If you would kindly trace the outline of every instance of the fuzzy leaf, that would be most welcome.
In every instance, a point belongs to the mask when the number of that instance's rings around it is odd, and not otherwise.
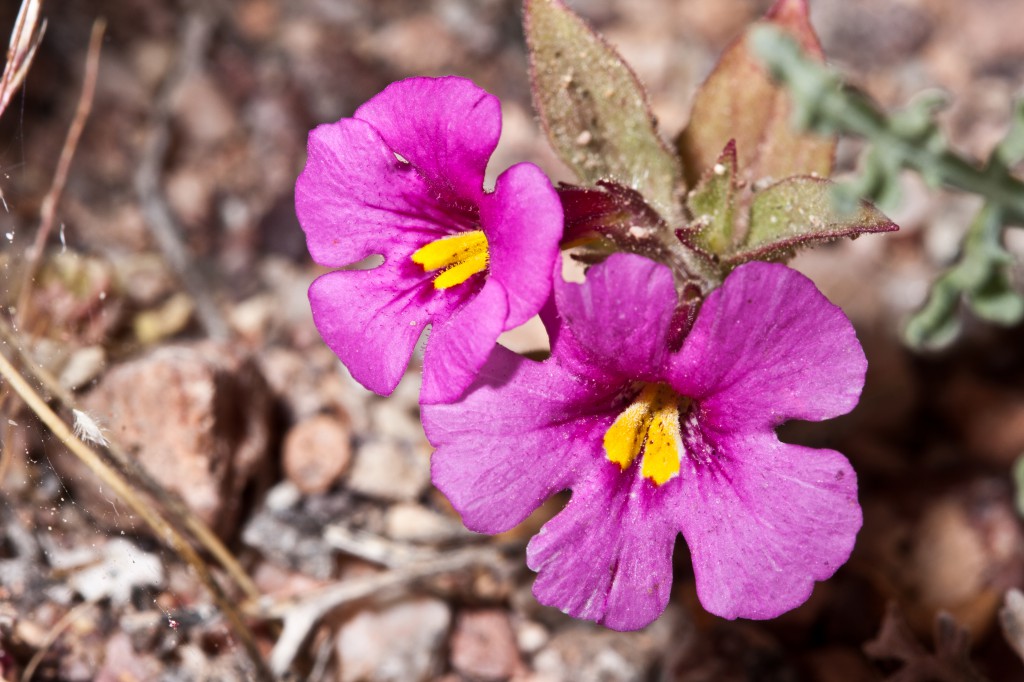
[[[903,333],[909,346],[925,349],[940,349],[952,343],[958,336],[961,326],[958,314],[961,297],[978,317],[996,324],[1011,326],[1024,319],[1024,297],[1014,289],[1011,273],[1014,258],[1001,244],[1004,215],[1003,210],[991,203],[984,205],[975,218],[965,239],[959,261],[934,283],[925,306],[912,317]]]
[[[962,325],[958,312],[961,292],[948,276],[936,281],[933,285],[926,303],[908,322],[904,330],[904,340],[911,348],[935,350],[944,348],[952,344],[960,334]]]
[[[714,165],[707,169],[695,188],[688,196],[688,206],[695,222],[694,226],[698,230],[694,238],[697,246],[708,252],[720,255],[725,254],[732,246],[734,220],[736,204],[736,179],[737,167],[735,142],[730,140]]]
[[[727,259],[731,265],[755,259],[773,260],[787,258],[796,247],[869,233],[893,231],[899,229],[885,215],[866,202],[861,202],[851,211],[843,212],[834,197],[834,183],[820,178],[802,176],[788,178],[755,194],[750,209],[748,231],[740,248]]]
[[[741,179],[752,184],[798,175],[830,176],[835,147],[835,138],[795,131],[791,127],[792,100],[785,88],[773,82],[748,44],[750,32],[755,26],[766,24],[777,26],[796,39],[803,49],[820,60],[822,56],[820,44],[809,22],[806,0],[777,0],[761,22],[757,22],[723,54],[716,67],[697,93],[688,125],[680,135],[677,142],[689,183],[695,182],[702,171],[713,164],[723,146],[731,139],[735,138]]]
[[[1024,160],[1024,99],[1020,99],[1014,102],[1010,128],[1006,135],[997,147],[994,155],[995,159],[1007,168],[1012,168]]]
[[[530,55],[533,101],[554,150],[584,183],[595,184],[599,181],[612,181],[637,191],[671,225],[682,221],[678,195],[682,185],[682,172],[677,155],[661,140],[643,88],[631,70],[610,45],[559,0],[524,0],[524,28]]]

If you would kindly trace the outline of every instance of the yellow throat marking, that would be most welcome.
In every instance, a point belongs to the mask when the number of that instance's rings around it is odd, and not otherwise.
[[[439,289],[446,289],[465,282],[469,277],[486,269],[489,259],[488,241],[482,230],[473,230],[439,238],[426,244],[414,252],[411,257],[412,261],[422,266],[426,272],[441,271],[434,277],[434,288]]]
[[[607,458],[625,470],[643,452],[641,475],[659,485],[663,484],[679,473],[681,456],[683,452],[680,429],[680,407],[685,407],[687,402],[670,389],[661,385],[647,384],[632,404],[623,411],[605,433],[603,443]]]

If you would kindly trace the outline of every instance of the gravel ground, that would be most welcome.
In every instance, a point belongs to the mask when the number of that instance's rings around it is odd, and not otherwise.
[[[952,260],[977,202],[905,180],[904,203],[890,214],[902,230],[803,253],[794,261],[855,323],[871,364],[863,400],[851,415],[823,424],[787,424],[784,439],[844,451],[858,472],[866,522],[850,562],[798,609],[770,622],[722,621],[700,609],[685,544],[676,547],[675,589],[665,615],[644,631],[618,634],[536,604],[524,560],[525,542],[566,500],[553,500],[515,530],[493,539],[468,532],[429,480],[429,447],[419,423],[415,366],[391,399],[370,395],[348,376],[314,330],[304,290],[320,270],[310,262],[293,209],[293,189],[310,127],[345,116],[396,78],[454,73],[472,79],[502,99],[505,129],[488,176],[520,160],[536,162],[556,180],[572,179],[547,146],[531,111],[518,3],[512,0],[224,0],[209,3],[83,0],[46,6],[47,32],[23,89],[0,120],[0,188],[8,210],[0,212],[0,299],[18,325],[2,346],[22,353],[23,373],[70,422],[72,402],[165,493],[146,496],[148,507],[166,509],[168,493],[209,526],[238,560],[249,589],[206,552],[202,559],[251,634],[241,638],[197,566],[67,449],[11,391],[0,383],[0,678],[76,680],[259,680],[253,650],[295,680],[708,680],[911,681],[1023,680],[1024,608],[1011,600],[999,627],[1004,598],[1024,580],[1024,541],[1011,473],[1024,445],[1024,333],[968,322],[963,340],[945,353],[918,356],[900,346],[898,331],[940,269]],[[897,106],[927,87],[944,87],[954,99],[942,122],[959,151],[981,158],[1007,127],[1010,98],[1024,86],[1024,4],[1010,0],[812,0],[812,17],[830,59],[885,106]],[[685,124],[691,95],[728,41],[769,3],[751,0],[577,0],[571,4],[612,40],[645,83],[667,136]],[[91,25],[101,15],[108,21],[94,100],[56,215],[53,234],[27,301],[18,299],[25,262],[80,93]],[[526,350],[546,343],[535,327],[512,334],[509,344]],[[169,257],[161,224],[181,236],[182,261]],[[18,7],[0,6],[0,34],[7,35]],[[857,145],[842,145],[840,168],[853,168]],[[1024,240],[1013,233],[1008,246],[1021,256]]]

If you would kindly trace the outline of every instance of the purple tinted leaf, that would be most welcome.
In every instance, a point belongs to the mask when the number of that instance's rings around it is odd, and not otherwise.
[[[773,83],[748,46],[749,30],[722,55],[717,66],[697,93],[689,123],[677,140],[689,184],[696,182],[700,173],[714,164],[720,152],[730,139],[735,139],[741,180],[751,183],[776,180],[795,175],[818,175],[826,177],[831,173],[835,144],[835,139],[814,134],[793,132],[790,123],[792,101],[785,89]],[[819,42],[809,22],[806,0],[777,0],[762,22],[778,26],[795,38],[806,51],[820,59],[822,54]]]
[[[587,188],[568,185],[560,186],[557,190],[563,207],[565,224],[563,247],[598,235],[606,237],[621,245],[636,237],[637,232],[645,235],[654,230],[663,229],[664,223],[660,216],[646,203],[641,195],[632,189],[610,182],[601,181],[598,188]]]

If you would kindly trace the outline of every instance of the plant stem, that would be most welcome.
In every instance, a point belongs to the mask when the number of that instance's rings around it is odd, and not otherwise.
[[[774,77],[789,88],[798,108],[798,113],[804,126],[823,132],[835,132],[859,136],[868,140],[891,157],[898,158],[903,166],[915,170],[928,179],[935,178],[944,185],[978,195],[1001,207],[1008,222],[1024,225],[1024,183],[1010,174],[1002,164],[991,164],[982,168],[951,151],[934,139],[923,142],[920,134],[899,128],[864,95],[850,88],[844,88],[835,72],[805,56],[794,41],[777,29],[765,26],[755,29],[751,37],[752,48]]]

